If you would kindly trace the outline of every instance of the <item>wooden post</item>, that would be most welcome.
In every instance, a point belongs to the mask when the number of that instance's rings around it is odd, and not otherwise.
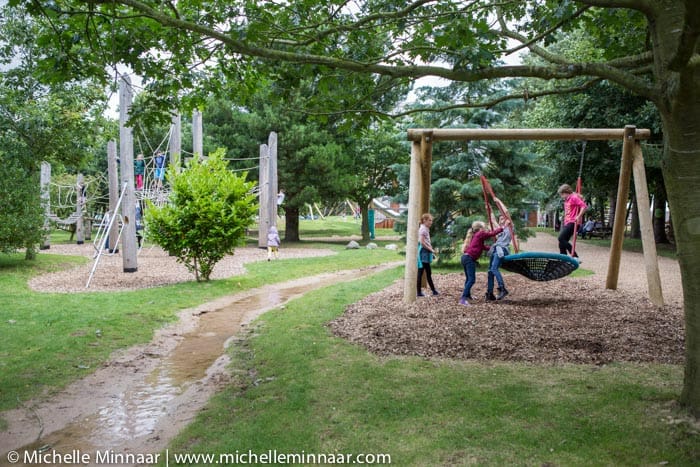
[[[638,212],[647,277],[649,298],[654,305],[660,307],[664,305],[655,241],[653,231],[653,226],[651,217],[649,197],[642,150],[639,141],[635,141],[633,147],[633,159],[632,168],[633,172]]]
[[[171,119],[170,153],[170,165],[175,168],[179,174],[181,163],[181,116],[179,112],[174,114]]]
[[[40,176],[40,199],[45,212],[43,228],[44,234],[43,242],[40,246],[40,250],[50,249],[50,219],[49,219],[51,212],[50,195],[51,165],[45,161],[41,163]]]
[[[421,175],[422,187],[421,185],[422,194],[420,202],[420,215],[429,212],[430,208],[431,180],[432,158],[432,131],[425,131],[422,136],[420,141]]]
[[[194,157],[199,157],[201,161],[204,157],[203,150],[202,119],[202,115],[199,110],[195,110],[194,109],[192,119],[193,148]]]
[[[116,209],[118,200],[120,195],[119,190],[117,155],[116,142],[112,140],[108,142],[107,150],[108,166],[109,200],[109,215],[110,219],[117,214]],[[114,253],[117,249],[117,238],[119,230],[119,223],[115,220],[112,224],[108,234],[107,246],[109,253]],[[106,245],[98,245],[101,250]]]
[[[83,209],[85,202],[85,197],[84,176],[80,172],[77,176],[76,185],[76,213],[77,217],[75,222],[76,226],[76,243],[80,245],[84,244],[85,236],[84,230]]]
[[[625,208],[628,197],[633,156],[633,148],[635,141],[635,126],[627,125],[624,130],[622,156],[621,162],[614,222],[611,243],[611,247],[606,284],[607,289],[616,290],[618,281],[621,255],[625,229]]]
[[[259,188],[258,192],[259,196],[258,236],[258,246],[264,249],[267,245],[267,236],[269,225],[269,218],[270,220],[269,209],[270,206],[269,199],[269,149],[266,143],[260,146],[259,161]]]
[[[419,220],[422,213],[430,213],[430,206],[432,162],[432,131],[426,130],[421,137],[420,144],[421,184],[421,193],[419,214]],[[421,279],[422,287],[427,287],[427,276],[423,275]]]
[[[132,92],[130,79],[125,75],[121,77],[120,86],[120,150],[121,184],[127,184],[121,206],[123,227],[122,244],[123,272],[134,272],[138,271],[137,262],[137,255],[138,251],[136,233],[135,205],[133,159],[133,129],[126,126],[132,102]]]
[[[413,142],[411,146],[411,157],[410,168],[409,191],[406,242],[406,259],[404,283],[404,303],[412,303],[416,301],[417,263],[418,230],[420,219],[420,205],[422,197],[421,191],[423,186],[421,164],[421,142]]]
[[[277,165],[277,135],[275,132],[271,132],[268,139],[269,165],[269,187],[270,185],[269,194],[269,226],[277,227],[277,202],[278,188]]]

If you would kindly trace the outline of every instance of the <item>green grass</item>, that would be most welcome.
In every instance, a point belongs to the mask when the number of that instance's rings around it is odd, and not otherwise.
[[[24,261],[21,254],[0,256],[0,333],[3,337],[0,352],[0,410],[13,408],[33,397],[60,389],[72,381],[93,371],[116,350],[149,341],[154,330],[175,319],[179,310],[195,306],[218,297],[271,283],[343,269],[351,269],[401,259],[395,252],[382,249],[372,250],[347,250],[337,245],[321,245],[336,251],[335,255],[315,258],[283,260],[248,264],[246,275],[203,283],[191,282],[137,291],[73,293],[69,294],[41,293],[30,290],[26,282],[34,275],[82,262],[86,259],[40,253],[36,261]]]
[[[332,237],[334,236],[345,237],[361,235],[361,224],[360,220],[356,220],[349,216],[345,218],[338,216],[329,216],[324,219],[306,220],[300,220],[299,223],[300,236],[302,240],[306,237]],[[379,228],[375,230],[375,237],[395,236],[400,235],[392,229],[383,229]],[[281,233],[284,231],[284,221],[277,226]]]
[[[312,237],[347,237],[361,235],[361,224],[360,220],[356,220],[349,216],[345,218],[341,216],[329,216],[323,219],[307,220],[303,219],[299,221],[299,227],[301,239]],[[50,236],[50,244],[75,243],[75,236],[72,242],[69,240],[70,232],[58,229],[52,229]],[[375,237],[393,237],[401,235],[392,229],[387,229],[377,228],[375,231]],[[283,235],[285,227],[284,221],[278,222],[278,229]],[[94,232],[91,240],[85,240],[86,243],[91,243],[94,239]],[[253,226],[254,230],[258,226]]]
[[[394,465],[659,465],[696,465],[700,460],[698,436],[687,423],[667,423],[668,418],[678,418],[673,401],[680,395],[682,366],[620,364],[603,366],[484,363],[402,357],[378,357],[331,334],[324,324],[342,313],[345,306],[401,277],[400,268],[311,293],[263,316],[248,338],[231,349],[236,382],[214,397],[196,420],[170,445],[171,452],[225,453],[275,450],[284,453],[389,453]]]
[[[267,313],[249,337],[232,348],[236,381],[215,397],[197,419],[170,447],[180,452],[265,452],[269,449],[293,453],[389,453],[395,465],[598,465],[697,465],[700,459],[698,438],[675,407],[683,377],[682,366],[659,365],[557,366],[503,363],[482,363],[397,357],[380,358],[330,334],[324,324],[342,313],[345,306],[401,277],[401,267],[368,278],[313,292],[283,308]],[[15,408],[31,397],[50,394],[98,367],[113,351],[150,340],[154,330],[173,320],[178,311],[229,294],[265,284],[326,272],[403,259],[395,253],[384,249],[347,251],[341,245],[301,242],[293,246],[333,248],[337,256],[248,264],[247,275],[200,284],[192,282],[147,290],[113,293],[45,294],[28,290],[27,280],[35,275],[87,260],[41,253],[36,261],[25,262],[20,255],[0,255],[0,336],[0,409]],[[332,220],[318,222],[318,230],[302,230],[302,237],[350,235]],[[462,272],[457,261],[435,272]],[[57,233],[51,240],[56,243],[67,241],[68,233]]]

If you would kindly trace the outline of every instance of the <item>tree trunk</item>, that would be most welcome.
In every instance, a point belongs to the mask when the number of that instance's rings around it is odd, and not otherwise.
[[[35,260],[36,258],[36,250],[35,245],[31,244],[28,244],[25,251],[25,260]]]
[[[700,91],[694,99],[696,104],[693,109],[685,108],[678,112],[674,111],[673,116],[663,115],[665,134],[664,178],[673,219],[674,235],[676,242],[683,289],[685,328],[685,349],[686,359],[683,388],[680,400],[696,417],[700,417],[700,260],[700,181]],[[695,89],[700,89],[700,81]],[[693,101],[687,98],[686,102]]]
[[[359,204],[361,208],[361,228],[362,238],[363,242],[367,242],[370,240],[369,223],[368,215],[369,207],[369,202],[364,202],[360,201]]]
[[[639,219],[638,205],[635,197],[632,198],[631,205],[631,210],[630,233],[630,238],[641,239],[641,229]]]
[[[300,241],[299,232],[299,209],[296,207],[285,206],[284,210],[285,212],[285,241]]]
[[[608,219],[607,224],[608,227],[613,227],[616,209],[617,209],[617,202],[616,195],[615,193],[611,193],[609,197],[609,206],[610,206]],[[601,219],[604,221],[605,223],[605,219]]]
[[[660,244],[666,244],[670,242],[666,233],[666,207],[667,199],[665,187],[662,181],[657,181],[654,193],[653,218],[653,228],[655,243]]]
[[[656,107],[660,112],[664,137],[664,148],[662,168],[669,204],[673,220],[673,228],[682,280],[685,324],[685,367],[683,388],[680,399],[681,404],[697,417],[700,417],[700,260],[700,166],[700,68],[691,56],[696,53],[697,41],[697,23],[685,21],[686,28],[677,28],[678,24],[683,24],[687,14],[697,19],[697,3],[683,0],[666,0],[662,2],[652,2],[659,7],[648,10],[650,39],[653,44],[654,63],[653,68],[655,85],[659,91],[654,95]],[[684,47],[678,47],[681,40]]]

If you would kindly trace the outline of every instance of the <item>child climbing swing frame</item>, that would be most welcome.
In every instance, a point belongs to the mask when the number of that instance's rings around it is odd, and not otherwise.
[[[432,157],[432,145],[436,141],[509,140],[622,140],[623,144],[617,196],[617,206],[624,206],[630,186],[630,176],[634,176],[647,278],[649,298],[657,306],[663,306],[663,299],[655,245],[653,235],[645,170],[640,141],[650,137],[650,130],[629,125],[622,129],[415,129],[408,129],[408,140],[412,142],[410,172],[408,210],[408,226],[418,226],[420,214],[429,212]],[[617,289],[624,232],[624,210],[617,209],[615,215],[606,283],[606,289]],[[410,303],[416,300],[415,285],[417,279],[416,248],[407,248],[404,284],[404,303]],[[408,228],[407,233],[407,245],[417,245],[417,228]]]

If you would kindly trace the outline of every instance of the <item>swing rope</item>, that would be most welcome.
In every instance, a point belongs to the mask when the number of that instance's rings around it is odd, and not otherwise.
[[[582,190],[582,172],[583,168],[586,145],[587,141],[583,140],[578,175],[576,186],[576,193],[580,195]],[[572,251],[571,255],[575,257],[576,251],[576,243],[579,225],[578,220],[576,220],[574,224],[573,237],[572,247]],[[578,216],[575,218],[578,219]]]

